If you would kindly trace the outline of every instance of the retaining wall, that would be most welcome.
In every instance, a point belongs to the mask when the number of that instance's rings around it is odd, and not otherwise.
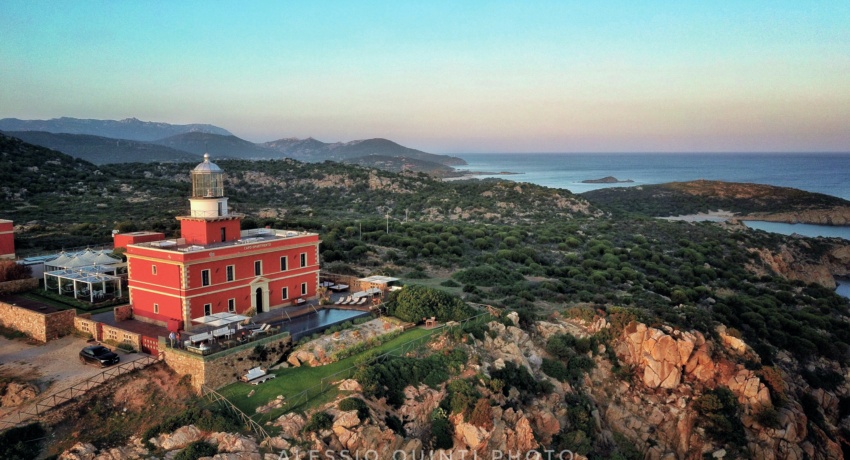
[[[212,388],[217,389],[237,381],[239,377],[247,373],[249,369],[260,366],[266,368],[277,362],[291,347],[292,340],[288,333],[284,333],[258,340],[211,355],[203,356],[179,349],[166,348],[165,339],[160,340],[159,349],[164,355],[165,362],[176,372],[181,375],[190,375],[192,386],[199,392],[202,385]],[[267,361],[257,361],[255,354],[255,348],[261,344],[267,351]]]
[[[70,334],[74,329],[76,313],[74,309],[47,313],[43,313],[6,303],[0,301],[0,323],[4,326],[24,333],[36,340],[43,342]]]
[[[0,283],[0,295],[6,295],[30,291],[38,288],[39,284],[39,280],[35,278],[27,278],[27,279],[8,281]]]

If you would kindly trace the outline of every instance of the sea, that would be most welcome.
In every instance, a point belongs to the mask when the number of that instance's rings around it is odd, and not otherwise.
[[[831,195],[850,200],[850,152],[844,153],[594,153],[552,153],[492,154],[486,153],[454,154],[470,163],[456,169],[490,173],[511,172],[517,175],[486,174],[478,177],[497,177],[514,181],[532,183],[549,187],[567,189],[576,194],[605,187],[632,186],[701,179],[764,184],[788,187]],[[586,184],[581,181],[599,179],[610,175],[621,181],[630,180],[635,182],[612,184]]]
[[[566,189],[577,194],[606,187],[626,187],[703,179],[781,186],[830,195],[850,200],[850,152],[844,153],[551,153],[493,154],[489,153],[453,154],[469,163],[456,169],[477,173],[489,173],[474,176],[480,178],[494,177],[519,182],[526,182],[554,188]],[[813,237],[819,236],[838,237],[850,240],[850,227],[844,227],[747,221],[747,225],[755,229],[789,235],[796,234]],[[588,184],[581,181],[600,179],[609,176],[625,182],[608,184]],[[850,280],[839,280],[838,293],[850,298]]]

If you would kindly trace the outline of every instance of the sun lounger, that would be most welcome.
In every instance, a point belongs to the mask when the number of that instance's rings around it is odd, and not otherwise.
[[[263,324],[261,328],[254,330],[251,331],[252,338],[266,333],[271,328],[270,324],[266,323],[264,324]]]
[[[366,304],[367,300],[368,300],[367,297],[361,297],[358,301],[356,305],[362,305]]]

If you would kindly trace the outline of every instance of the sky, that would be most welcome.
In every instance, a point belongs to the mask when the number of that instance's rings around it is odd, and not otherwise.
[[[172,123],[211,123],[256,143],[287,137],[312,137],[327,142],[381,137],[433,153],[518,152],[769,152],[850,151],[850,3],[846,1],[577,1],[355,1],[74,1],[2,0],[0,4],[0,118],[43,119],[61,117],[108,119],[135,118]]]

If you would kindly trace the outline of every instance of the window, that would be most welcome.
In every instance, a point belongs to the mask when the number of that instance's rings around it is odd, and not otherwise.
[[[235,312],[235,298],[230,298],[232,299],[228,299],[228,311],[231,312]]]
[[[210,284],[210,270],[208,269],[206,270],[202,270],[201,275],[202,273],[202,286],[209,286]]]
[[[212,305],[208,303],[209,304],[204,304],[204,315],[207,316],[208,316],[212,314],[211,309]]]
[[[153,265],[151,266],[152,270],[152,274],[155,275],[157,274],[157,269],[156,265]]]
[[[259,276],[262,275],[262,261],[258,260],[254,262],[254,266],[255,276]]]
[[[153,306],[153,312],[156,314],[160,313],[159,312],[159,307],[157,303],[154,303]]]
[[[282,271],[286,271],[287,269],[287,257],[285,256],[280,258],[280,270]]]
[[[307,265],[307,253],[301,253],[300,256],[301,267],[306,267]]]
[[[226,238],[226,228],[222,226],[220,230],[221,242],[223,242],[227,241]]]
[[[234,281],[235,277],[235,266],[233,265],[230,265],[226,266],[226,280],[229,281]]]
[[[302,283],[301,286],[301,295],[307,295],[307,283]]]
[[[288,289],[289,288],[285,287],[283,288],[282,289],[282,300],[287,300],[288,298]]]

